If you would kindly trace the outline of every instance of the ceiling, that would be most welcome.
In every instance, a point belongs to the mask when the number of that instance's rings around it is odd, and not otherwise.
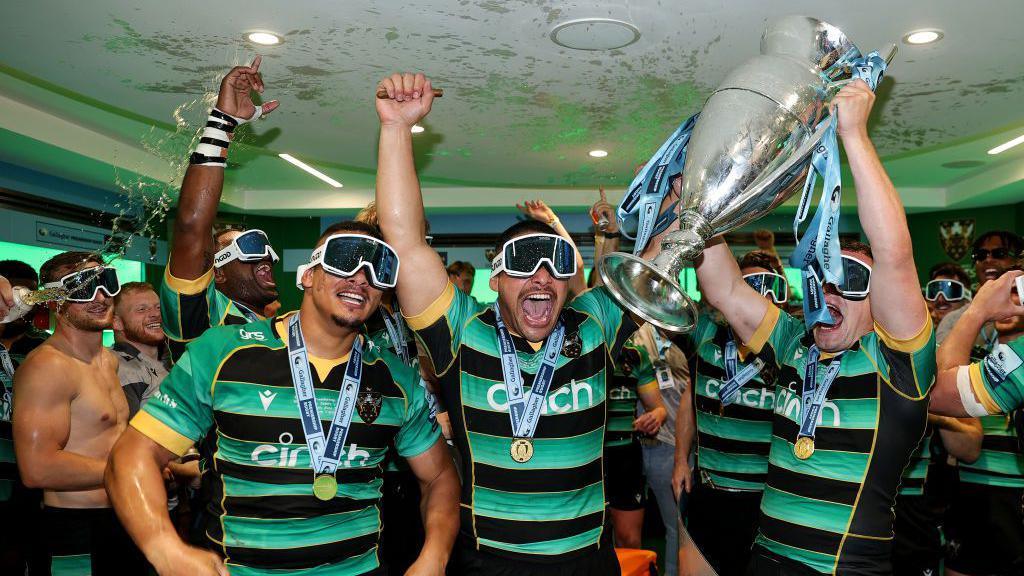
[[[881,91],[871,134],[909,208],[924,210],[1018,201],[1024,188],[1024,146],[994,157],[984,151],[1024,132],[1024,63],[1019,56],[1024,3],[1017,0],[891,2],[650,0],[574,2],[547,0],[412,0],[400,4],[364,1],[246,2],[164,2],[7,0],[0,28],[0,159],[107,189],[145,179],[174,182],[222,72],[261,51],[267,97],[281,100],[281,108],[259,123],[233,148],[224,201],[234,209],[280,213],[331,213],[358,207],[372,197],[377,125],[371,94],[380,77],[395,70],[424,70],[445,93],[414,140],[428,208],[496,210],[527,197],[540,196],[554,206],[581,207],[593,201],[595,186],[619,190],[681,120],[695,112],[728,71],[758,52],[760,33],[771,18],[790,13],[812,14],[840,27],[865,51],[884,47],[915,28],[942,28],[945,39],[928,47],[902,44]],[[558,22],[588,16],[608,16],[632,22],[643,34],[635,44],[612,51],[574,51],[555,45],[547,36]],[[335,190],[277,158],[279,152],[291,153],[345,184]],[[258,48],[243,40],[245,31],[270,30],[285,36],[280,46]],[[947,168],[943,163],[981,161],[970,168]],[[587,156],[594,147],[610,152],[604,159]]]

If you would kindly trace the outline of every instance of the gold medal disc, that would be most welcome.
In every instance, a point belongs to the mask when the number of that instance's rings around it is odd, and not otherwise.
[[[811,457],[815,449],[814,438],[807,436],[800,436],[797,440],[794,446],[794,454],[798,459],[805,460]]]
[[[532,440],[527,438],[516,438],[511,442],[510,452],[512,459],[519,463],[523,463],[527,462],[532,458],[534,451]]]
[[[338,487],[336,477],[331,474],[320,474],[315,477],[313,484],[313,492],[316,498],[323,501],[328,501],[334,498],[337,494]]]

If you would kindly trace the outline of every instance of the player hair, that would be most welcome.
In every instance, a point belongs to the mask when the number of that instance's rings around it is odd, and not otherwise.
[[[8,279],[29,279],[38,283],[38,274],[32,266],[23,261],[10,259],[0,261],[0,275]]]
[[[461,276],[464,272],[468,272],[472,275],[475,275],[476,268],[470,263],[465,261],[456,261],[448,265],[447,270],[448,275],[455,276]]]
[[[866,256],[873,259],[872,251],[870,245],[859,240],[851,239],[841,239],[840,244],[841,250],[845,250],[855,252]]]
[[[93,262],[103,265],[102,259],[94,253],[82,251],[66,251],[54,256],[42,264],[40,268],[40,282],[44,284],[56,281],[68,272],[68,268],[74,270],[84,263]]]
[[[979,249],[988,239],[995,237],[999,237],[1003,245],[1011,251],[1012,257],[1017,258],[1021,256],[1021,253],[1024,248],[1024,240],[1018,235],[1012,232],[1003,230],[988,231],[978,237],[975,241],[972,248],[975,250]]]
[[[500,253],[505,243],[516,237],[534,233],[541,233],[555,235],[559,234],[548,224],[534,220],[523,220],[517,222],[504,230],[499,236],[495,245],[495,249],[496,253]]]
[[[355,220],[347,220],[333,223],[325,229],[320,236],[316,244],[317,247],[322,244],[326,238],[332,235],[342,233],[352,233],[366,235],[383,241],[382,235],[378,227],[363,221]]]
[[[121,302],[127,295],[144,291],[150,291],[155,293],[155,289],[149,282],[137,281],[135,282],[128,282],[121,285],[121,290],[114,298],[114,303],[115,307],[119,306]]]
[[[933,280],[940,276],[952,277],[968,287],[971,285],[970,279],[962,266],[954,262],[949,261],[939,263],[931,267],[928,274],[929,280]]]
[[[763,250],[753,250],[743,255],[739,262],[740,269],[754,267],[763,268],[781,275],[785,274],[777,257]]]

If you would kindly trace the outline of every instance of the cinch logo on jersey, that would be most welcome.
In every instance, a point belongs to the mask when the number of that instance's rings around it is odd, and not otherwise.
[[[774,408],[774,412],[794,421],[800,422],[801,414],[801,401],[800,394],[792,387],[801,385],[795,382],[786,387],[780,386],[778,394]],[[832,411],[832,427],[837,427],[841,426],[841,418],[839,408],[834,402],[827,400],[823,403],[817,419],[819,426],[823,422],[826,411]]]
[[[304,446],[280,446],[269,444],[262,444],[253,449],[250,456],[251,460],[258,465],[268,467],[282,467],[293,468],[298,467],[298,458],[303,453],[308,454],[308,448]],[[366,461],[371,455],[367,450],[360,450],[356,444],[346,445],[347,451],[343,466],[348,467],[365,465]],[[280,435],[279,444],[290,445],[294,439],[291,433],[285,432]]]
[[[550,413],[564,413],[572,411],[578,411],[593,406],[594,394],[591,386],[587,381],[579,382],[573,380],[569,383],[548,394],[546,401],[542,403],[542,415]],[[487,400],[490,407],[495,411],[504,412],[508,410],[507,394],[504,383],[496,383],[489,388],[487,394]]]
[[[771,390],[761,387],[745,387],[741,388],[733,403],[748,407],[769,410],[774,409],[775,401],[775,393]],[[718,379],[708,378],[705,384],[705,396],[713,398],[718,398],[718,390],[722,387],[723,383]]]

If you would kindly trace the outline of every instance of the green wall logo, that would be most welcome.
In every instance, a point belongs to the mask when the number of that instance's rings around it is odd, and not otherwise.
[[[967,255],[974,239],[975,223],[975,219],[960,219],[956,220],[942,221],[939,224],[939,236],[940,242],[946,254],[954,261],[960,261]]]

